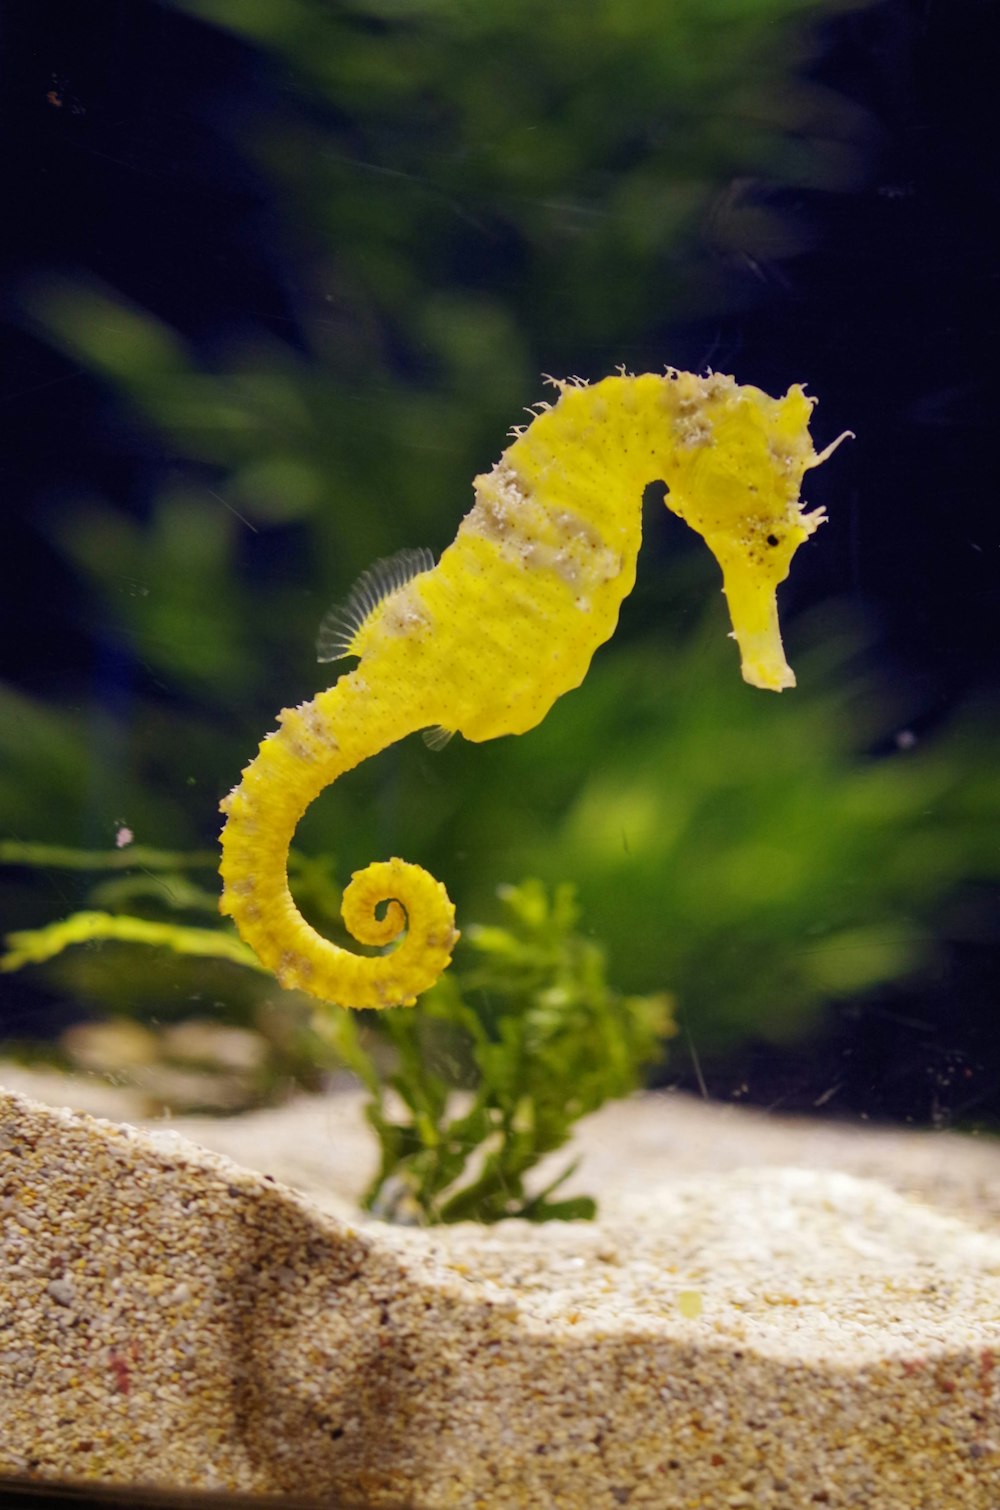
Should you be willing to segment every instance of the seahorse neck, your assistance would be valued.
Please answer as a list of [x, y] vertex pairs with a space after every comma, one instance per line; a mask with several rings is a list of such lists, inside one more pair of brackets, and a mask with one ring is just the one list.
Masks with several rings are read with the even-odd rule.
[[643, 489], [650, 483], [663, 480], [670, 487], [684, 448], [697, 445], [704, 433], [705, 401], [734, 380], [716, 376], [706, 378], [671, 372], [665, 375], [613, 376], [589, 387], [560, 382], [558, 402], [544, 409], [504, 454], [498, 467], [507, 468], [519, 485], [544, 502], [551, 512], [566, 508], [593, 527], [605, 542], [638, 546]]

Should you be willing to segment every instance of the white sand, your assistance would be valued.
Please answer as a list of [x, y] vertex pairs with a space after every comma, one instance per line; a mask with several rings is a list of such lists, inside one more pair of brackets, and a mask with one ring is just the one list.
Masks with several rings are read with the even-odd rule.
[[[366, 1223], [350, 1208], [372, 1162], [355, 1095], [214, 1123], [189, 1119], [184, 1130], [258, 1168], [254, 1174], [183, 1140], [173, 1128], [139, 1132], [0, 1096], [3, 1238], [0, 1281], [0, 1472], [320, 1496], [328, 1503], [426, 1507], [614, 1507], [907, 1510], [997, 1510], [1000, 1500], [1000, 1157], [993, 1144], [954, 1137], [838, 1130], [656, 1096], [605, 1109], [580, 1132], [577, 1186], [601, 1199], [598, 1222], [413, 1230]], [[271, 1182], [272, 1174], [322, 1195], [324, 1208]], [[62, 1100], [78, 1101], [73, 1084], [61, 1083]]]

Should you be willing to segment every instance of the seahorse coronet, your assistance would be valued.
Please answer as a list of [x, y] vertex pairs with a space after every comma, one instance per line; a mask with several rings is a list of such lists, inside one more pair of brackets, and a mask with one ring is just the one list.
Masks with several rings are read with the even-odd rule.
[[719, 565], [745, 681], [776, 692], [795, 684], [780, 639], [775, 593], [797, 549], [826, 518], [822, 509], [804, 513], [798, 497], [803, 474], [832, 454], [843, 435], [817, 454], [808, 431], [815, 400], [796, 384], [780, 400], [719, 373], [630, 374], [623, 369], [591, 386], [583, 378], [545, 378], [558, 397], [532, 405], [494, 468], [474, 479], [475, 503], [436, 565], [428, 552], [405, 551], [370, 568], [343, 607], [326, 616], [318, 645], [320, 656], [358, 655], [358, 666], [310, 701], [282, 712], [232, 793], [223, 802], [221, 909], [283, 986], [341, 1006], [360, 1008], [411, 1005], [448, 967], [457, 938], [454, 908], [443, 885], [419, 866], [394, 857], [357, 870], [342, 896], [343, 923], [356, 942], [383, 952], [359, 955], [324, 938], [302, 919], [287, 885], [288, 848], [303, 811], [325, 787], [383, 748], [421, 729], [439, 747], [453, 730], [476, 742], [535, 727], [559, 697], [582, 682], [595, 650], [614, 633], [622, 601], [633, 585], [641, 532], [642, 494], [647, 482], [666, 482], [666, 505], [704, 538]]

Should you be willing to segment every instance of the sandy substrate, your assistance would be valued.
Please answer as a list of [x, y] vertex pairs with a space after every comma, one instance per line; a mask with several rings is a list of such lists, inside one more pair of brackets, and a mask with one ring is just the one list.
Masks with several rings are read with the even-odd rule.
[[[364, 1223], [351, 1206], [372, 1159], [354, 1095], [218, 1122], [184, 1122], [198, 1149], [172, 1127], [135, 1131], [10, 1095], [0, 1098], [3, 1241], [0, 1276], [0, 1472], [315, 1495], [328, 1504], [429, 1507], [614, 1507], [907, 1510], [997, 1510], [1000, 1494], [1000, 1156], [992, 1144], [959, 1138], [821, 1127], [659, 1096], [608, 1108], [580, 1131], [577, 1185], [601, 1199], [597, 1223], [411, 1230]], [[0, 1082], [121, 1115], [94, 1082], [44, 1084], [0, 1068]]]

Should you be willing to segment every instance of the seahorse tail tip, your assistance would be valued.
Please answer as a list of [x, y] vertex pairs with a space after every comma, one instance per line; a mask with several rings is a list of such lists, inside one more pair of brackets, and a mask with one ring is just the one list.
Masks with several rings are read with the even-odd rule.
[[[354, 874], [342, 897], [342, 915], [346, 929], [361, 943], [379, 946], [392, 941], [406, 928], [406, 936], [392, 953], [364, 964], [375, 965], [371, 982], [376, 999], [362, 1004], [381, 1006], [410, 1005], [439, 978], [450, 962], [459, 934], [455, 926], [455, 910], [445, 888], [422, 868], [395, 857], [385, 862], [375, 862]], [[376, 909], [385, 907], [380, 917]]]
[[396, 858], [368, 866], [354, 874], [343, 895], [342, 909], [345, 928], [359, 943], [377, 948], [399, 941], [393, 949], [376, 957], [355, 954], [318, 935], [299, 914], [286, 884], [287, 844], [299, 811], [292, 803], [258, 801], [254, 766], [223, 804], [221, 913], [232, 918], [240, 935], [284, 988], [301, 990], [321, 1001], [354, 1008], [379, 1008], [410, 1004], [433, 984], [449, 964], [457, 935], [453, 906], [443, 886], [421, 868]]

